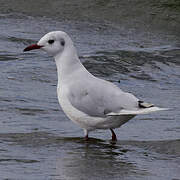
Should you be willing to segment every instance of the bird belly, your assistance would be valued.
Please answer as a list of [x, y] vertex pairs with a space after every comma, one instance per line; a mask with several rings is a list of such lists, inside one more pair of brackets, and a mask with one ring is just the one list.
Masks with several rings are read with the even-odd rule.
[[73, 121], [74, 123], [78, 124], [81, 128], [86, 129], [89, 131], [97, 129], [102, 129], [117, 128], [128, 121], [135, 116], [133, 115], [126, 115], [116, 116], [98, 117], [90, 116], [87, 114], [80, 111], [74, 107], [72, 105], [69, 101], [67, 97], [68, 96], [62, 96], [64, 95], [60, 93], [59, 95], [58, 93], [58, 99], [62, 109], [69, 119]]

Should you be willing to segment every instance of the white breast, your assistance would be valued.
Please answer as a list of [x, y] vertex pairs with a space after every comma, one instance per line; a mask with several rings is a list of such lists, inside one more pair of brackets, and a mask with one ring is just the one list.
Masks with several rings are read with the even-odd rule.
[[60, 87], [62, 88], [57, 88], [58, 99], [61, 106], [61, 107], [69, 119], [76, 123], [77, 124], [82, 128], [85, 129], [90, 129], [88, 130], [92, 129], [93, 124], [91, 124], [92, 120], [93, 119], [86, 114], [80, 111], [74, 107], [72, 105], [68, 99], [67, 95], [68, 91], [68, 88], [66, 87]]

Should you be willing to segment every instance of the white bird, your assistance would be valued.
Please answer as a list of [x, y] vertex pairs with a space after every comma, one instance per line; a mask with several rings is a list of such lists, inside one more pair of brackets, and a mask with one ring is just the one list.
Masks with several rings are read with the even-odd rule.
[[41, 49], [45, 51], [49, 54], [53, 56], [55, 60], [57, 68], [58, 80], [57, 89], [58, 99], [61, 106], [63, 110], [68, 117], [70, 119], [81, 127], [84, 131], [86, 141], [88, 138], [88, 133], [93, 130], [98, 129], [110, 129], [112, 134], [112, 141], [117, 141], [116, 135], [113, 130], [114, 129], [119, 127], [138, 114], [144, 114], [156, 111], [163, 110], [167, 110], [164, 108], [155, 107], [153, 104], [146, 103], [140, 100], [130, 93], [124, 92], [122, 90], [112, 83], [98, 78], [89, 73], [80, 61], [77, 54], [76, 49], [71, 39], [65, 32], [59, 31], [54, 31], [48, 33], [41, 38], [37, 44], [34, 44], [24, 49], [24, 51], [29, 51], [35, 49]]

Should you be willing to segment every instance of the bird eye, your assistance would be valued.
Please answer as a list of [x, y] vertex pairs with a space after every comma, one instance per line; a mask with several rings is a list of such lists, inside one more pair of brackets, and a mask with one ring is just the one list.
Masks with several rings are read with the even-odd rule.
[[50, 40], [48, 40], [49, 45], [50, 44], [53, 44], [54, 42], [54, 40], [52, 39]]
[[63, 40], [61, 40], [61, 45], [64, 46], [65, 45], [65, 41]]

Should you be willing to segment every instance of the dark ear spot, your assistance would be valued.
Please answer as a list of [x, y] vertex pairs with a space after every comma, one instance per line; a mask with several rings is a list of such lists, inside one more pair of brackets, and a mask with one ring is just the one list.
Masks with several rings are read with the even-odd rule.
[[65, 42], [63, 38], [61, 41], [61, 45], [64, 46], [65, 44]]

